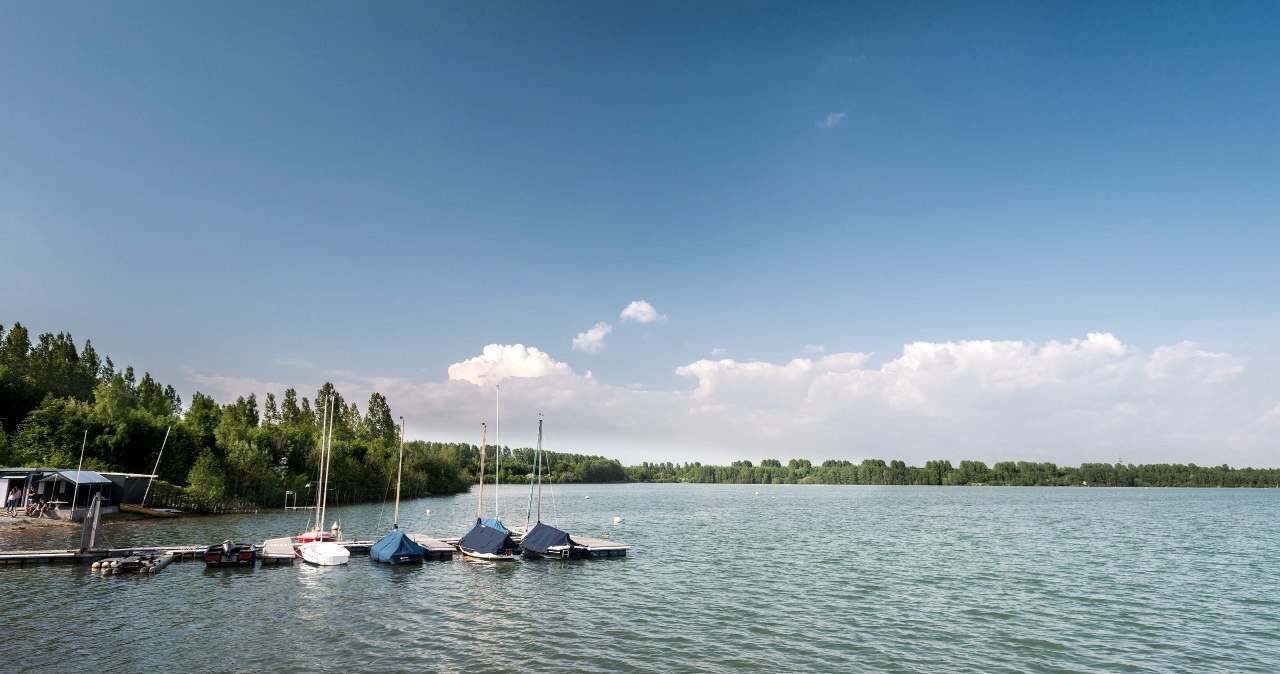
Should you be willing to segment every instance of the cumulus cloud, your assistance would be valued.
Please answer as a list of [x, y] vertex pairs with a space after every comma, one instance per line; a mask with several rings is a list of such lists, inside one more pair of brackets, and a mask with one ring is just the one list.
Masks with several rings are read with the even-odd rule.
[[448, 379], [455, 381], [464, 381], [479, 385], [485, 385], [499, 382], [505, 379], [514, 377], [527, 378], [537, 378], [572, 374], [568, 365], [554, 360], [546, 353], [536, 348], [522, 345], [505, 345], [492, 344], [485, 346], [481, 355], [449, 366]]
[[651, 304], [644, 300], [638, 300], [632, 302], [620, 312], [620, 316], [623, 321], [635, 321], [641, 323], [661, 322], [666, 320], [666, 316], [659, 314]]
[[847, 117], [847, 113], [843, 112], [830, 112], [822, 119], [816, 123], [819, 128], [828, 130], [833, 129], [841, 125]]
[[201, 373], [187, 367], [184, 372], [189, 380], [195, 384], [196, 390], [212, 397], [221, 403], [230, 402], [241, 396], [247, 397], [251, 394], [258, 395], [260, 404], [265, 397], [265, 392], [277, 392], [277, 396], [287, 387], [280, 383], [251, 378]]
[[[579, 375], [541, 350], [520, 345], [488, 345], [481, 354], [448, 367], [448, 380], [414, 381], [403, 378], [355, 378], [333, 382], [348, 400], [362, 403], [374, 390], [384, 393], [396, 412], [408, 417], [410, 438], [479, 442], [479, 423], [493, 417], [493, 384], [502, 381], [503, 442], [518, 447], [535, 441], [537, 413], [546, 413], [549, 440], [556, 450], [607, 455], [628, 463], [652, 460], [726, 462], [739, 458], [902, 459], [917, 465], [928, 459], [1028, 460], [1075, 464], [1088, 461], [1177, 462], [1274, 466], [1274, 439], [1280, 411], [1274, 395], [1259, 396], [1249, 383], [1262, 379], [1242, 357], [1187, 342], [1143, 350], [1104, 332], [1064, 341], [1042, 342], [985, 340], [907, 343], [900, 353], [874, 363], [869, 353], [847, 352], [798, 357], [781, 362], [742, 361], [716, 356], [679, 366], [673, 371], [691, 385], [657, 389], [611, 384], [589, 374]], [[281, 394], [285, 385], [201, 374], [192, 376], [222, 401], [252, 392]], [[296, 388], [314, 392], [316, 383]]]
[[598, 322], [591, 328], [584, 332], [578, 334], [572, 341], [572, 350], [579, 351], [589, 354], [596, 354], [605, 349], [605, 337], [612, 332], [612, 326], [604, 322]]

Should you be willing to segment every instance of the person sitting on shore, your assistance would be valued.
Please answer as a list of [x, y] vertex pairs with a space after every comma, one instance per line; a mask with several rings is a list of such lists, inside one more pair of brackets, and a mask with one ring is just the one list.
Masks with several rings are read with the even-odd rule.
[[29, 517], [42, 517], [46, 507], [46, 502], [43, 496], [38, 499], [32, 501], [27, 505], [26, 515]]

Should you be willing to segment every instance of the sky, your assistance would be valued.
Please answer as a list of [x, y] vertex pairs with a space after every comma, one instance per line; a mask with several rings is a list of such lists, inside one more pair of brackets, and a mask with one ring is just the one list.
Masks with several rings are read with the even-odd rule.
[[960, 459], [1280, 466], [1280, 4], [1268, 2], [1053, 3], [473, 2], [0, 2], [0, 324], [91, 339], [97, 351], [175, 387], [187, 402], [197, 390], [225, 403], [247, 393], [312, 395], [327, 380], [360, 406], [377, 390], [406, 421], [408, 438], [479, 443], [481, 422], [499, 421], [500, 443], [532, 447], [538, 414], [545, 415], [547, 449], [639, 461], [725, 463], [738, 459]]

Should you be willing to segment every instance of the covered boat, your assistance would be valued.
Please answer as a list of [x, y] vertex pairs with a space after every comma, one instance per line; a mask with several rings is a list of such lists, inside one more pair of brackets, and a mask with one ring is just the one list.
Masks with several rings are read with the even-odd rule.
[[345, 547], [334, 542], [322, 541], [313, 541], [298, 546], [298, 552], [302, 559], [309, 563], [320, 566], [334, 566], [346, 564], [350, 556], [349, 550]]
[[478, 519], [470, 531], [459, 540], [458, 545], [459, 550], [465, 555], [476, 558], [492, 560], [516, 560], [520, 548], [515, 544], [506, 528], [498, 520], [491, 518]]
[[584, 546], [577, 543], [566, 532], [541, 522], [539, 522], [521, 538], [520, 547], [526, 557], [543, 557], [559, 559], [578, 559], [588, 556], [588, 549]]
[[375, 561], [393, 564], [422, 563], [426, 550], [398, 529], [398, 520], [403, 458], [404, 430], [404, 418], [401, 417], [399, 458], [398, 463], [395, 507], [392, 531], [372, 546], [370, 550], [370, 556]]
[[373, 560], [391, 564], [419, 563], [423, 561], [426, 550], [400, 530], [396, 528], [371, 547], [370, 555]]

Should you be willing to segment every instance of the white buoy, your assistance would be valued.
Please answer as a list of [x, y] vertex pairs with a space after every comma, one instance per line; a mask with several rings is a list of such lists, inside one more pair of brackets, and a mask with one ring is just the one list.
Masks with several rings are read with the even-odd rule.
[[616, 525], [620, 525], [623, 521], [621, 517], [616, 515], [613, 519], [614, 524]]
[[91, 569], [97, 570], [101, 568], [101, 562], [99, 561], [94, 561], [91, 565]]
[[590, 495], [587, 495], [583, 497], [586, 499], [590, 499]]

